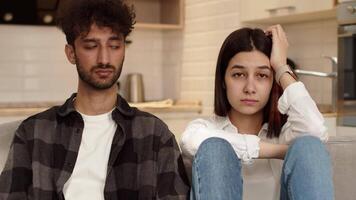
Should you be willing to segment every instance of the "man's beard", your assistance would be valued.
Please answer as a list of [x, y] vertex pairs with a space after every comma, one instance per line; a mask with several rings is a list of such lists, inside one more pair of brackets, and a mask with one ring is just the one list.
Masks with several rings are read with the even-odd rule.
[[[80, 79], [88, 85], [97, 90], [102, 90], [110, 88], [116, 83], [121, 74], [124, 58], [122, 61], [118, 67], [119, 68], [115, 68], [113, 65], [107, 64], [106, 65], [102, 64], [97, 65], [91, 68], [89, 72], [85, 71], [78, 61], [78, 58], [77, 60], [76, 66], [77, 68], [78, 74]], [[94, 71], [98, 69], [109, 69], [113, 70], [113, 75], [111, 79], [107, 81], [103, 82], [99, 80], [95, 80], [93, 76], [90, 75], [94, 73]]]

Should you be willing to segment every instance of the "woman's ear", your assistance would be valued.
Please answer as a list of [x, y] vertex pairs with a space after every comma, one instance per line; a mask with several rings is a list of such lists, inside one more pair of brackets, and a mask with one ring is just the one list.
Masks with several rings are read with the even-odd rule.
[[74, 47], [72, 45], [66, 44], [65, 47], [65, 53], [69, 62], [73, 64], [76, 64], [76, 59]]
[[222, 88], [225, 89], [226, 89], [226, 86], [224, 81], [222, 84]]

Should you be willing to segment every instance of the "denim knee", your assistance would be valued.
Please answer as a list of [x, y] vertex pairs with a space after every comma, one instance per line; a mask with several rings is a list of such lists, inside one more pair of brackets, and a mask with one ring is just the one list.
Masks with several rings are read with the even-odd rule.
[[196, 153], [192, 168], [192, 188], [191, 199], [212, 199], [216, 200], [225, 199], [242, 199], [242, 188], [243, 182], [241, 172], [241, 163], [232, 146], [229, 142], [220, 138], [214, 137], [205, 140], [200, 146], [197, 153]]
[[293, 196], [297, 199], [328, 199], [332, 198], [333, 194], [332, 171], [330, 158], [325, 146], [320, 139], [312, 136], [304, 136], [295, 139], [289, 147], [284, 163], [281, 179], [281, 186], [282, 184], [281, 194], [284, 198], [286, 195]]
[[217, 164], [218, 163], [231, 162], [232, 159], [235, 162], [240, 162], [240, 160], [237, 156], [233, 148], [229, 142], [224, 139], [215, 137], [213, 137], [205, 140], [200, 146], [197, 152], [196, 157], [197, 158], [198, 156], [200, 161], [205, 160], [203, 159], [209, 160], [209, 162]]
[[312, 136], [301, 136], [303, 137], [296, 138], [292, 143], [289, 148], [287, 153], [286, 160], [291, 157], [293, 157], [294, 158], [291, 160], [299, 161], [295, 163], [297, 164], [302, 164], [302, 165], [314, 163], [318, 163], [323, 162], [321, 163], [329, 162], [329, 156], [325, 146], [321, 141], [319, 138]]
[[211, 138], [209, 138], [203, 141], [201, 145], [200, 145], [197, 153], [201, 154], [205, 154], [214, 155], [230, 153], [234, 153], [234, 151], [231, 145], [227, 140], [221, 138], [213, 137]]
[[324, 151], [325, 150], [325, 146], [321, 141], [319, 138], [312, 136], [303, 136], [295, 139], [292, 143], [289, 148], [289, 150], [293, 151], [294, 150], [298, 151], [300, 153], [305, 154], [309, 152], [310, 152], [310, 150]]

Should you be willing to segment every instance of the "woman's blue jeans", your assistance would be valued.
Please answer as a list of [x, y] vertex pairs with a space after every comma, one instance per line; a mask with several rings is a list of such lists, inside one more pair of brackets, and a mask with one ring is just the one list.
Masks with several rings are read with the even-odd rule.
[[[318, 138], [310, 136], [304, 136], [298, 138], [291, 144], [285, 157], [281, 178], [281, 187], [280, 200], [330, 200], [334, 199], [332, 176], [330, 159], [324, 144]], [[241, 171], [241, 165], [240, 160], [236, 155], [232, 147], [226, 140], [218, 138], [209, 138], [203, 142], [199, 148], [194, 160], [192, 168], [192, 185], [190, 197], [191, 200], [242, 200], [243, 182]]]

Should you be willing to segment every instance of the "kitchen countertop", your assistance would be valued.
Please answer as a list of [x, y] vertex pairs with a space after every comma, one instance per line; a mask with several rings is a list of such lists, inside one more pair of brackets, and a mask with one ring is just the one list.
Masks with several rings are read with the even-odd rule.
[[319, 110], [323, 115], [325, 117], [337, 117], [338, 113], [333, 111], [332, 109], [332, 105], [326, 104], [317, 104], [317, 106]]
[[[174, 112], [183, 113], [201, 113], [202, 110], [201, 101], [192, 101], [178, 100], [174, 101], [170, 100], [164, 100], [166, 101], [161, 101], [141, 103], [130, 103], [131, 105], [140, 109], [140, 110], [152, 113], [170, 113]], [[43, 111], [53, 106], [60, 105], [64, 102], [28, 102], [26, 103], [0, 103], [0, 117], [17, 116], [29, 116]]]
[[[152, 113], [196, 113], [198, 114], [202, 112], [202, 108], [201, 101], [196, 100], [196, 101], [179, 100], [175, 100], [167, 99], [167, 100], [151, 102], [139, 103], [130, 103], [131, 105], [140, 109], [140, 110]], [[25, 103], [0, 103], [0, 117], [19, 116], [29, 116], [43, 111], [53, 106], [63, 104], [63, 102], [27, 102]], [[318, 104], [318, 107], [324, 117], [337, 117], [337, 113], [332, 111], [330, 105]]]

